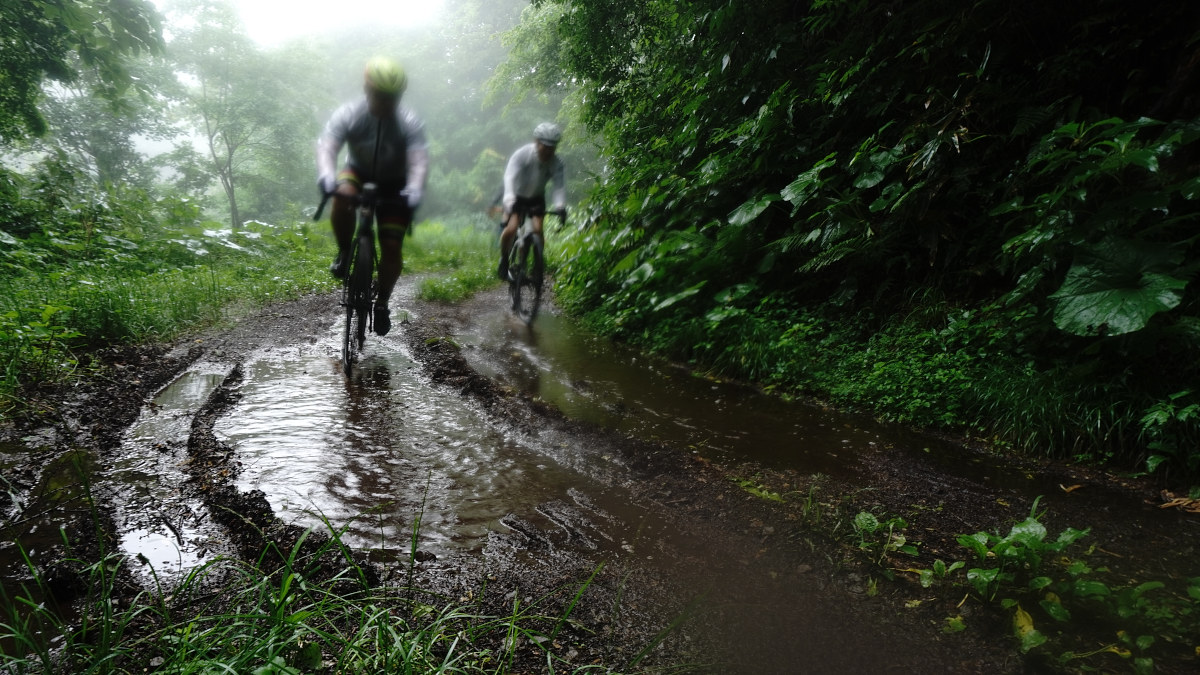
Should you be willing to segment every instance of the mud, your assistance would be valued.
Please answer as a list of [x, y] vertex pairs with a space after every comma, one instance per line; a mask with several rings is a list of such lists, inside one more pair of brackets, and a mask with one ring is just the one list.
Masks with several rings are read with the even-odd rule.
[[[909, 570], [963, 557], [956, 535], [984, 530], [1004, 531], [1031, 511], [1032, 499], [1000, 484], [958, 477], [919, 457], [883, 445], [859, 457], [855, 482], [745, 462], [718, 462], [693, 452], [626, 437], [568, 419], [542, 402], [500, 386], [470, 368], [453, 336], [479, 309], [503, 302], [497, 291], [458, 306], [420, 305], [399, 331], [430, 382], [472, 399], [497, 425], [558, 438], [579, 453], [603, 453], [606, 468], [602, 479], [652, 506], [681, 540], [705, 549], [702, 557], [681, 544], [633, 542], [627, 556], [604, 553], [586, 516], [561, 500], [540, 506], [541, 523], [513, 515], [503, 521], [509, 531], [491, 534], [484, 555], [439, 557], [416, 550], [413, 584], [440, 598], [471, 598], [482, 613], [511, 613], [514, 599], [538, 600], [547, 616], [565, 611], [584, 582], [593, 579], [550, 649], [573, 665], [604, 664], [619, 671], [647, 647], [656, 645], [633, 671], [685, 664], [700, 672], [881, 672], [1014, 673], [1046, 671], [1050, 666], [1021, 656], [1011, 636], [1011, 618], [995, 608], [921, 588]], [[39, 548], [34, 560], [64, 607], [81, 594], [82, 567], [115, 549], [113, 526], [102, 500], [94, 509], [76, 492], [50, 489], [46, 468], [107, 462], [151, 395], [199, 358], [239, 364], [252, 351], [288, 342], [315, 341], [336, 314], [333, 296], [314, 296], [281, 305], [177, 344], [107, 349], [88, 355], [84, 377], [66, 386], [30, 386], [0, 429], [0, 443], [9, 449], [1, 504], [5, 540], [24, 536], [37, 515], [46, 514], [66, 529], [72, 550], [54, 544]], [[1046, 496], [1048, 528], [1087, 527], [1113, 569], [1133, 579], [1170, 573], [1168, 558], [1196, 556], [1197, 516], [1159, 509], [1161, 485], [1075, 466], [1025, 461], [1007, 463], [959, 439], [926, 440], [955, 443], [965, 463], [973, 458], [1003, 471], [1036, 474], [1059, 492]], [[337, 574], [344, 566], [324, 538], [280, 521], [261, 492], [239, 492], [234, 481], [240, 469], [236, 453], [212, 433], [214, 421], [236, 403], [241, 373], [236, 367], [194, 418], [187, 446], [189, 480], [182, 489], [202, 500], [227, 534], [224, 553], [270, 569], [297, 550], [312, 574]], [[872, 564], [846, 540], [847, 522], [863, 509], [905, 517], [910, 538], [921, 540], [920, 555]], [[365, 553], [354, 554], [369, 584], [394, 583], [408, 563]], [[513, 672], [543, 672], [546, 662], [538, 647], [524, 647]], [[1157, 660], [1158, 672], [1193, 672], [1195, 665], [1184, 652]], [[971, 629], [951, 635], [941, 630], [950, 615], [964, 615]], [[879, 649], [846, 648], [848, 634], [876, 641]], [[143, 588], [126, 574], [118, 587], [131, 598]], [[760, 494], [788, 495], [781, 501], [760, 498], [743, 488], [748, 476]]]

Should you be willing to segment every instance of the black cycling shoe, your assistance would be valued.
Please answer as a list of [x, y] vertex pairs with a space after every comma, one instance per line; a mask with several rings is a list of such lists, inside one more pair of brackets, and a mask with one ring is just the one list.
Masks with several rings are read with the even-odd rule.
[[349, 255], [348, 251], [339, 251], [330, 267], [330, 274], [336, 278], [341, 279], [346, 279], [349, 266]]
[[502, 258], [499, 265], [498, 272], [498, 278], [503, 281], [509, 281], [508, 264], [507, 258]]
[[391, 325], [390, 314], [390, 309], [386, 306], [379, 305], [377, 304], [374, 309], [374, 319], [373, 317], [374, 332], [380, 336], [385, 336], [390, 330]]

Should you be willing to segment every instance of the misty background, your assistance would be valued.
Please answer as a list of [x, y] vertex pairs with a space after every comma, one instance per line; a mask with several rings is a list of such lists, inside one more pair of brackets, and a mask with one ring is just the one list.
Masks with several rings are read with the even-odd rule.
[[[528, 1], [436, 0], [427, 2], [301, 3], [232, 2], [225, 0], [155, 0], [165, 45], [159, 54], [143, 48], [126, 64], [133, 84], [111, 103], [93, 94], [107, 86], [101, 68], [90, 68], [75, 55], [76, 76], [65, 81], [47, 80], [37, 107], [47, 125], [43, 135], [15, 135], [4, 138], [3, 166], [22, 174], [69, 174], [90, 178], [97, 189], [139, 190], [154, 198], [177, 200], [207, 219], [236, 230], [248, 221], [272, 223], [300, 218], [318, 202], [313, 153], [321, 128], [336, 106], [362, 95], [361, 68], [370, 57], [381, 54], [401, 61], [409, 75], [409, 87], [403, 101], [425, 121], [432, 159], [427, 196], [418, 219], [484, 212], [498, 190], [506, 157], [529, 138], [538, 121], [559, 119], [565, 89], [526, 96], [493, 76], [508, 52], [503, 36], [519, 22]], [[566, 143], [562, 155], [569, 162], [584, 155]]]

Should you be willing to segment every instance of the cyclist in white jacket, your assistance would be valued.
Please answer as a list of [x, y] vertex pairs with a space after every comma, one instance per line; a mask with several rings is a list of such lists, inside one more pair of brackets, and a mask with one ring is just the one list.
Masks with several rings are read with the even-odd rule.
[[557, 125], [545, 121], [534, 129], [534, 141], [516, 150], [508, 161], [504, 176], [503, 196], [502, 200], [505, 214], [505, 226], [501, 234], [501, 254], [498, 272], [500, 279], [507, 280], [508, 272], [508, 255], [520, 224], [522, 213], [529, 213], [534, 234], [539, 239], [543, 239], [543, 221], [547, 211], [545, 190], [548, 183], [553, 181], [553, 190], [551, 194], [552, 212], [565, 213], [566, 188], [564, 163], [556, 155], [556, 148], [561, 139], [561, 131]]
[[[317, 151], [318, 184], [323, 194], [333, 194], [331, 221], [339, 251], [330, 271], [335, 277], [344, 278], [349, 266], [348, 258], [355, 226], [355, 200], [364, 182], [375, 182], [382, 201], [376, 208], [381, 254], [373, 325], [377, 335], [386, 335], [390, 329], [389, 298], [403, 267], [402, 252], [403, 237], [422, 198], [428, 167], [428, 147], [422, 122], [409, 108], [398, 104], [407, 84], [406, 74], [399, 64], [387, 58], [375, 57], [367, 63], [364, 75], [365, 98], [342, 105], [329, 120], [318, 142]], [[349, 150], [346, 165], [338, 172], [338, 156], [343, 145]]]

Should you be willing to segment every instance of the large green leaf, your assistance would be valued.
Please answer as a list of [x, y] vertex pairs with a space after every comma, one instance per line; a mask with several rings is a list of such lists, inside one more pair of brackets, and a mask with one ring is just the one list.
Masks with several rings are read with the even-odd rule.
[[1112, 238], [1108, 238], [1093, 247], [1079, 252], [1061, 287], [1050, 297], [1054, 304], [1054, 322], [1062, 331], [1084, 336], [1125, 334], [1142, 329], [1153, 315], [1176, 307], [1182, 301], [1182, 291], [1187, 282], [1170, 274], [1180, 262], [1182, 255], [1166, 246]]
[[729, 214], [728, 220], [731, 225], [738, 226], [743, 226], [753, 221], [764, 211], [768, 208], [770, 204], [781, 199], [780, 195], [776, 194], [768, 194], [749, 199]]

